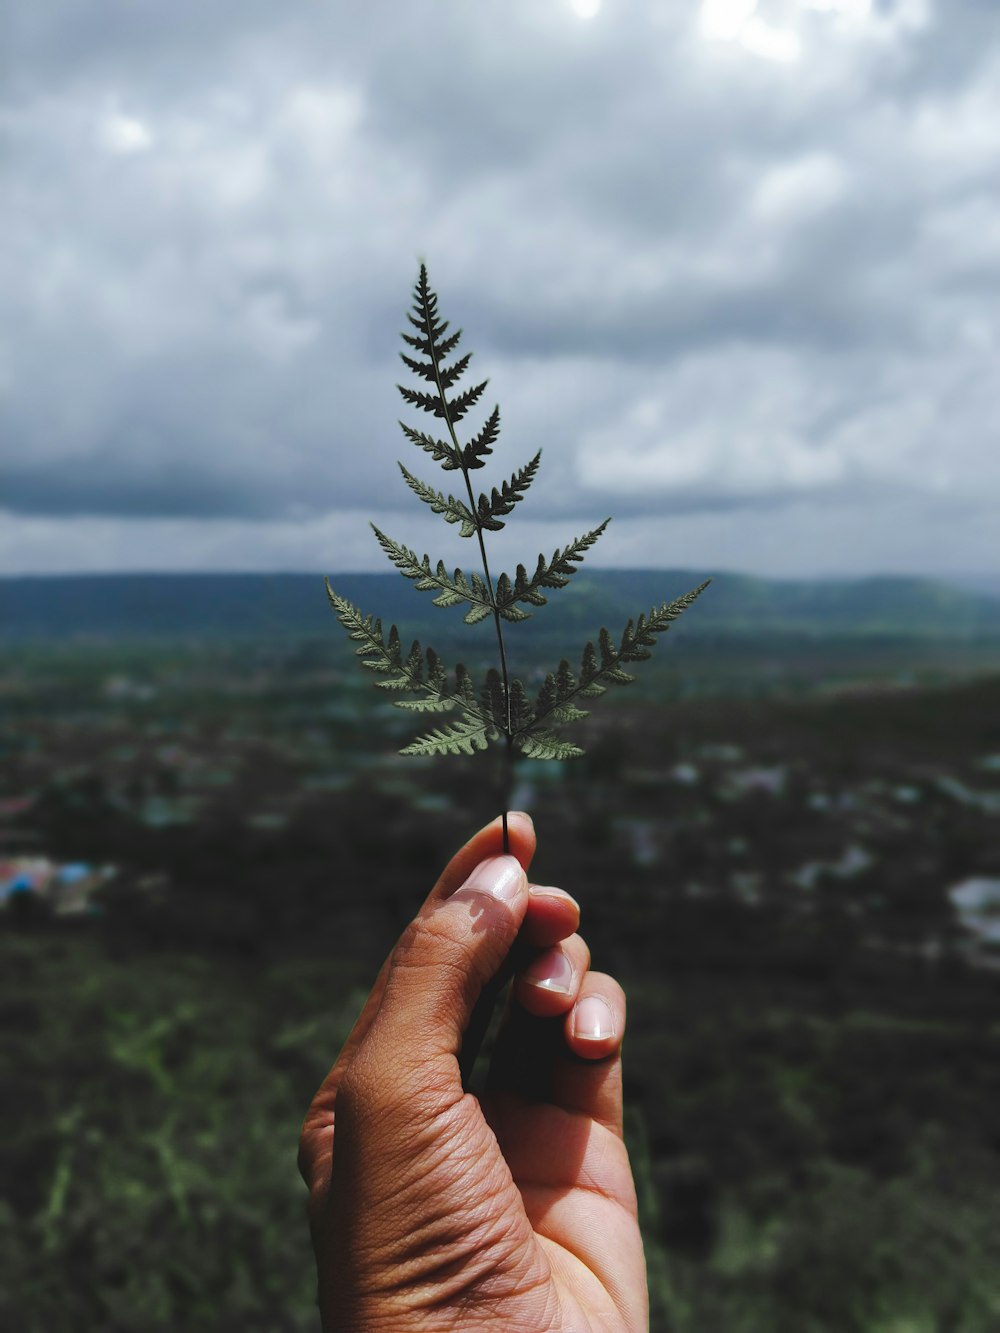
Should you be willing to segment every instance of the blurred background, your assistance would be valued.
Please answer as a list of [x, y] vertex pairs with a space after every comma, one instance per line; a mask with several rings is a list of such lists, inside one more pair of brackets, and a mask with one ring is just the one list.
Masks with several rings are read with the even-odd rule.
[[360, 673], [321, 582], [473, 669], [494, 663], [490, 626], [469, 630], [388, 568], [367, 523], [451, 566], [475, 567], [466, 543], [409, 495], [395, 461], [448, 488], [398, 431], [399, 336], [421, 258], [504, 423], [487, 487], [544, 450], [538, 479], [490, 550], [498, 569], [528, 564], [615, 516], [572, 584], [507, 637], [514, 670], [532, 681], [598, 633], [714, 577], [630, 686], [576, 728], [584, 759], [520, 765], [515, 798], [540, 831], [535, 876], [577, 896], [595, 961], [628, 989], [627, 1119], [648, 1254], [654, 1333], [983, 1333], [1000, 1327], [1000, 1133], [1000, 583], [998, 411], [1000, 12], [975, 0], [535, 0], [534, 4], [186, 5], [33, 1], [0, 16], [0, 102], [5, 230], [0, 260], [0, 1017], [0, 1324], [21, 1330], [290, 1332], [318, 1327], [296, 1144], [300, 1120], [387, 950], [451, 852], [497, 810], [490, 760], [399, 758], [414, 729]]

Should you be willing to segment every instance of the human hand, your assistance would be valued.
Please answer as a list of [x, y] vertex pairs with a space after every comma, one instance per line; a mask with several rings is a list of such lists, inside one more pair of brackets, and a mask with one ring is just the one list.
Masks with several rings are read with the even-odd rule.
[[[631, 1170], [622, 1137], [621, 1043], [625, 1018], [625, 997], [613, 978], [589, 971], [589, 949], [577, 933], [579, 909], [568, 893], [527, 884], [535, 834], [527, 815], [509, 817], [510, 856], [503, 856], [500, 820], [481, 830], [456, 854], [388, 958], [338, 1059], [313, 1100], [303, 1128], [298, 1162], [310, 1192], [310, 1220], [319, 1276], [319, 1300], [325, 1333], [481, 1333], [641, 1333], [648, 1325], [644, 1262]], [[497, 1041], [483, 1099], [463, 1090], [458, 1061], [464, 1032], [479, 993], [498, 972], [515, 941], [529, 951], [528, 963], [515, 977], [512, 1002]]]

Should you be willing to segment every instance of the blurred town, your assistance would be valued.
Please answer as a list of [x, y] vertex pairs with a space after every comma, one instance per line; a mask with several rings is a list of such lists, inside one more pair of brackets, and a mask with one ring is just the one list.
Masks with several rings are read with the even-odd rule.
[[[572, 763], [521, 763], [511, 805], [531, 811], [540, 836], [534, 879], [564, 886], [578, 898], [595, 965], [623, 978], [631, 1003], [626, 1062], [629, 1143], [637, 1171], [656, 1330], [991, 1330], [1000, 1323], [1000, 1253], [994, 1219], [1000, 1160], [995, 1110], [1000, 1088], [1000, 667], [919, 665], [919, 653], [811, 640], [797, 651], [763, 652], [736, 637], [698, 653], [678, 639], [632, 688], [602, 700], [576, 734], [587, 754]], [[0, 1208], [0, 1323], [19, 1328], [313, 1330], [312, 1283], [293, 1157], [298, 1121], [386, 951], [451, 852], [499, 808], [498, 773], [487, 757], [425, 761], [400, 757], [414, 718], [390, 707], [336, 640], [186, 639], [10, 644], [0, 666], [0, 1015], [8, 1040], [0, 1158], [7, 1200]], [[47, 1277], [54, 1263], [75, 1294], [69, 1311]], [[911, 1322], [886, 1322], [883, 1312], [913, 1309]], [[241, 1148], [232, 1152], [232, 1116], [241, 1122]]]
[[[315, 875], [332, 901], [331, 866], [364, 855], [377, 828], [388, 844], [447, 845], [492, 812], [499, 795], [486, 760], [420, 761], [396, 755], [414, 728], [329, 646], [305, 643], [284, 653], [259, 645], [133, 649], [130, 670], [98, 649], [44, 654], [26, 649], [8, 656], [1, 683], [3, 770], [0, 779], [0, 902], [19, 911], [60, 916], [98, 911], [130, 894], [163, 900], [170, 892], [213, 891], [243, 873], [242, 893], [262, 899], [273, 932]], [[921, 687], [915, 680], [814, 682], [790, 699], [780, 685], [738, 694], [656, 698], [650, 681], [637, 703], [627, 693], [605, 702], [578, 732], [588, 754], [575, 764], [521, 763], [513, 802], [534, 812], [542, 827], [542, 856], [582, 877], [577, 890], [602, 894], [608, 866], [648, 902], [708, 902], [853, 918], [868, 945], [955, 953], [984, 966], [1000, 955], [1000, 711], [995, 681], [978, 677]], [[191, 854], [210, 850], [212, 880]]]

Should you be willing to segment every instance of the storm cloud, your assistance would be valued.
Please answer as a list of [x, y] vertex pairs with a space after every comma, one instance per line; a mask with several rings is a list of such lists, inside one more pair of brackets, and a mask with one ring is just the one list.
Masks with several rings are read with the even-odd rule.
[[373, 517], [405, 542], [460, 560], [465, 551], [413, 502], [395, 467], [407, 448], [398, 430], [399, 333], [420, 258], [504, 413], [496, 471], [508, 473], [543, 446], [543, 468], [516, 521], [521, 541], [547, 550], [614, 513], [594, 563], [683, 565], [788, 574], [891, 572], [966, 574], [996, 568], [1000, 399], [1000, 10], [975, 0], [711, 0], [583, 3], [295, 5], [226, 0], [208, 6], [36, 0], [7, 14], [0, 108], [5, 234], [0, 261], [0, 570], [384, 568], [366, 520]]

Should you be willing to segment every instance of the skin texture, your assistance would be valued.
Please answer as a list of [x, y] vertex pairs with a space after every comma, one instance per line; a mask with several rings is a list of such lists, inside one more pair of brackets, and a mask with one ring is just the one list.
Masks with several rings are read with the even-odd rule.
[[[589, 971], [589, 950], [578, 933], [579, 907], [567, 893], [527, 881], [536, 838], [527, 815], [510, 815], [510, 857], [503, 857], [499, 820], [480, 831], [455, 855], [383, 966], [361, 1015], [307, 1112], [298, 1161], [310, 1193], [309, 1213], [318, 1269], [320, 1309], [326, 1333], [451, 1333], [452, 1329], [520, 1333], [637, 1333], [648, 1328], [644, 1261], [631, 1170], [622, 1138], [621, 1042], [625, 1023], [625, 996], [612, 977]], [[519, 967], [482, 1099], [463, 1091], [458, 1061], [463, 1034], [479, 992], [501, 968], [514, 943]]]

